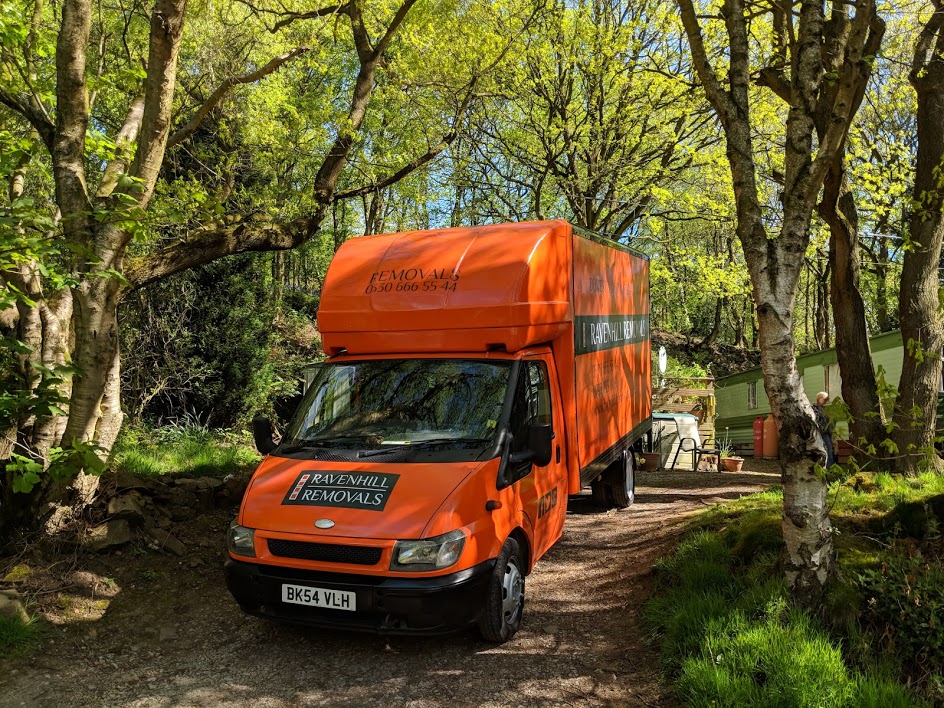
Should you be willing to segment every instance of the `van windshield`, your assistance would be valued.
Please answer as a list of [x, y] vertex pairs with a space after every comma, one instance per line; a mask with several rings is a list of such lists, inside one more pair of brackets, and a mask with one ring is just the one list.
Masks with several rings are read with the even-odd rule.
[[511, 361], [404, 359], [348, 362], [324, 365], [315, 376], [282, 443], [285, 447], [313, 444], [335, 447], [380, 448], [387, 445], [438, 444], [486, 445], [494, 441], [509, 380]]

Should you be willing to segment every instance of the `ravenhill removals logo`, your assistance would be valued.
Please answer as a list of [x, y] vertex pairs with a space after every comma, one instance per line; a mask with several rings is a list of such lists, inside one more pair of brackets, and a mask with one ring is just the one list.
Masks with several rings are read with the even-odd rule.
[[391, 493], [399, 477], [399, 474], [372, 472], [368, 473], [352, 472], [333, 472], [305, 471], [298, 476], [283, 499], [282, 505], [299, 505], [383, 511]]

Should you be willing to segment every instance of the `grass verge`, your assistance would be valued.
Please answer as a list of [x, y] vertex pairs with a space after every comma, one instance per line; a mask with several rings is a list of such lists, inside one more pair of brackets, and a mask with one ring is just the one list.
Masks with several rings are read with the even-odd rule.
[[10, 617], [0, 616], [0, 657], [9, 657], [20, 653], [27, 649], [37, 640], [39, 632], [34, 619], [25, 620], [17, 616]]
[[123, 430], [112, 452], [111, 467], [145, 478], [167, 475], [192, 476], [219, 476], [251, 468], [259, 462], [260, 458], [255, 449], [248, 444], [243, 437], [230, 431], [213, 430], [200, 426], [180, 426], [172, 425], [159, 428], [136, 428]]
[[791, 605], [780, 564], [783, 547], [781, 528], [782, 493], [775, 489], [715, 507], [696, 518], [692, 531], [675, 552], [657, 563], [658, 591], [646, 606], [645, 619], [661, 646], [663, 661], [683, 702], [691, 706], [905, 706], [938, 704], [944, 697], [939, 679], [944, 653], [939, 623], [944, 619], [944, 578], [940, 524], [944, 519], [944, 479], [933, 474], [907, 480], [881, 474], [861, 475], [830, 487], [840, 578], [828, 588], [821, 613], [814, 616]]

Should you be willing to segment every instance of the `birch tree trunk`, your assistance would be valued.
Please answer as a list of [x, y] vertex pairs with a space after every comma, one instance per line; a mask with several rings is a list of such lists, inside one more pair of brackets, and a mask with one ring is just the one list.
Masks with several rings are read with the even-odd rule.
[[[777, 4], [764, 10], [772, 13], [774, 63], [755, 73], [790, 105], [783, 142], [785, 175], [781, 197], [783, 223], [777, 235], [769, 239], [759, 197], [749, 90], [753, 70], [747, 17], [760, 8], [746, 8], [744, 0], [724, 0], [720, 10], [727, 41], [720, 53], [727, 61], [726, 71], [719, 73], [709, 58], [700, 26], [702, 19], [691, 0], [677, 0], [697, 75], [724, 129], [737, 209], [736, 229], [750, 273], [758, 321], [765, 388], [778, 423], [784, 499], [783, 530], [786, 549], [785, 574], [796, 598], [810, 604], [817, 602], [833, 568], [832, 530], [826, 505], [826, 488], [815, 467], [826, 462], [826, 452], [797, 370], [793, 337], [795, 298], [810, 235], [810, 225], [817, 198], [830, 166], [839, 154], [855, 111], [855, 97], [861, 89], [865, 48], [870, 32], [874, 32], [875, 6], [871, 0], [858, 0], [851, 21], [845, 3], [833, 2], [831, 23], [846, 23], [829, 59], [835, 63], [835, 90], [824, 91], [826, 25], [823, 4], [817, 0], [802, 0], [796, 24], [791, 7], [786, 11]], [[828, 126], [813, 152], [816, 114], [829, 114]]]

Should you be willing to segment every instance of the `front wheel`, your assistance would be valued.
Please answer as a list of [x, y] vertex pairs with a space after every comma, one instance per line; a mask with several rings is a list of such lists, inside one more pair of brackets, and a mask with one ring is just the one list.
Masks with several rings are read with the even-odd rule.
[[525, 587], [525, 578], [521, 552], [518, 542], [513, 538], [507, 538], [497, 559], [487, 590], [484, 610], [479, 622], [479, 630], [484, 639], [491, 642], [504, 643], [513, 637], [520, 627], [524, 607]]
[[631, 450], [626, 450], [616, 465], [610, 470], [609, 479], [609, 495], [614, 507], [621, 509], [627, 508], [633, 503], [635, 494], [635, 472], [634, 455]]

